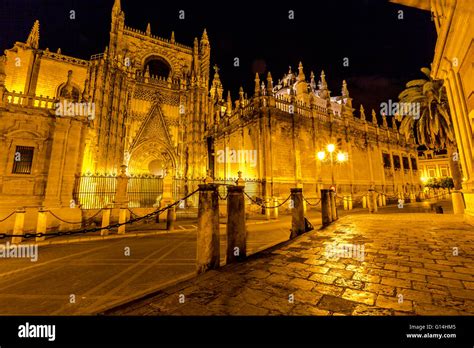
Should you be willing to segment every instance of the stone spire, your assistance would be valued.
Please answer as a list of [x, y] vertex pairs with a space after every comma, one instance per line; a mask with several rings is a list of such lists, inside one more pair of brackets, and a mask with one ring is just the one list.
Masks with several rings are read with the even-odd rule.
[[146, 35], [149, 36], [151, 35], [151, 26], [149, 22], [147, 25], [146, 31]]
[[319, 96], [324, 99], [329, 99], [329, 92], [327, 82], [326, 82], [324, 70], [322, 70], [320, 78], [320, 81], [318, 86], [319, 90]]
[[232, 112], [232, 102], [231, 95], [230, 91], [228, 91], [227, 98], [227, 105], [226, 112], [227, 116], [231, 116]]
[[86, 79], [84, 85], [84, 89], [82, 95], [82, 100], [83, 102], [87, 102], [89, 99], [89, 81], [90, 80]]
[[386, 115], [384, 114], [386, 113], [382, 113], [382, 115], [383, 127], [388, 128], [387, 119]]
[[376, 113], [374, 109], [372, 109], [372, 121], [373, 125], [377, 126], [378, 123], [377, 122]]
[[40, 21], [36, 20], [27, 39], [27, 43], [26, 41], [27, 46], [32, 47], [30, 48], [38, 49], [39, 45], [39, 40], [40, 36], [39, 31], [39, 22]]
[[114, 3], [112, 10], [112, 13], [115, 14], [120, 14], [121, 10], [121, 1], [119, 0], [115, 0]]
[[360, 118], [362, 121], [366, 121], [366, 117], [364, 108], [362, 104], [360, 106]]
[[349, 96], [349, 92], [347, 88], [347, 84], [345, 80], [343, 80], [342, 88], [341, 93], [342, 97], [344, 98], [348, 98]]
[[273, 91], [273, 83], [272, 76], [270, 72], [270, 70], [267, 75], [267, 95], [272, 95]]
[[200, 66], [200, 75], [203, 82], [206, 86], [207, 89], [208, 80], [210, 75], [210, 45], [209, 40], [206, 29], [204, 29], [201, 39], [200, 44], [199, 56]]
[[298, 68], [298, 75], [297, 80], [300, 81], [305, 81], [305, 74], [304, 74], [302, 62], [300, 60]]
[[207, 31], [208, 30], [204, 29], [201, 39], [201, 43], [204, 42], [205, 42], [209, 43], [208, 34], [207, 36]]
[[398, 130], [395, 117], [392, 117], [392, 129], [396, 132], [398, 132]]
[[175, 43], [175, 35], [174, 31], [172, 31], [171, 36], [170, 42], [173, 44]]
[[310, 76], [310, 86], [312, 91], [316, 90], [317, 86], [317, 85], [315, 81], [315, 76], [313, 71], [311, 71]]
[[239, 101], [241, 106], [243, 106], [244, 96], [244, 91], [242, 85], [239, 90]]
[[210, 92], [212, 98], [218, 101], [222, 100], [223, 91], [222, 82], [221, 84], [219, 73], [218, 74], [219, 69], [217, 65], [213, 65], [215, 66], [213, 68], [215, 72], [214, 75]]
[[60, 92], [60, 97], [61, 97], [65, 99], [72, 99], [73, 95], [73, 91], [72, 78], [73, 71], [69, 69], [67, 77], [67, 81], [65, 85], [62, 88]]
[[257, 72], [254, 80], [255, 81], [254, 96], [258, 97], [260, 94], [260, 81], [258, 73]]
[[149, 65], [147, 65], [146, 68], [145, 73], [144, 75], [145, 79], [149, 79], [150, 78], [150, 74]]
[[320, 77], [320, 81], [318, 87], [321, 90], [327, 90], [328, 88], [327, 82], [326, 82], [324, 70], [322, 70], [321, 73]]

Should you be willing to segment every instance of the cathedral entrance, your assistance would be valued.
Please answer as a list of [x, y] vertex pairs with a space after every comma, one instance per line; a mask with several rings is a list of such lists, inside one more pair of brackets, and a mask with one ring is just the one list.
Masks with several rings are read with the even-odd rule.
[[[172, 196], [173, 178], [175, 174], [175, 165], [176, 161], [173, 152], [162, 143], [155, 140], [149, 140], [135, 146], [131, 151], [128, 166], [128, 172], [130, 176], [129, 183], [131, 184], [134, 178], [136, 178], [136, 187], [132, 188], [129, 184], [129, 200], [131, 205], [140, 206], [159, 206], [162, 200]], [[133, 192], [136, 192], [135, 197], [146, 197], [146, 202], [141, 198], [139, 202], [133, 203]], [[137, 179], [142, 177], [142, 181]], [[142, 193], [138, 194], [139, 190]]]

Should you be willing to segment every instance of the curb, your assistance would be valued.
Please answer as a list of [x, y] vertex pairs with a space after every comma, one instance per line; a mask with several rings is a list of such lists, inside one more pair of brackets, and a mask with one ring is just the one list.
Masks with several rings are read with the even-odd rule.
[[141, 293], [137, 294], [132, 297], [120, 300], [108, 305], [102, 306], [102, 309], [97, 310], [91, 315], [103, 316], [107, 315], [107, 312], [115, 311], [127, 306], [127, 307], [139, 302], [158, 295], [166, 289], [176, 285], [180, 283], [188, 281], [197, 277], [196, 272], [192, 272], [184, 275], [178, 278], [162, 283], [159, 287], [152, 290], [146, 290]]

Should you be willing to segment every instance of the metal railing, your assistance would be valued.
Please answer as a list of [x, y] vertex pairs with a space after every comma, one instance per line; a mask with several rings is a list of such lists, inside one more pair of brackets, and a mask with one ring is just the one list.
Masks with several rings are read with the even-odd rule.
[[77, 204], [83, 209], [100, 209], [114, 202], [117, 182], [116, 176], [104, 174], [105, 175], [95, 174], [86, 174], [84, 175], [78, 176], [77, 175], [73, 193], [73, 198], [76, 204]]
[[149, 175], [131, 175], [128, 180], [127, 193], [128, 198], [129, 202], [128, 206], [131, 208], [144, 207], [152, 207], [158, 204], [163, 194], [163, 179], [161, 176]]

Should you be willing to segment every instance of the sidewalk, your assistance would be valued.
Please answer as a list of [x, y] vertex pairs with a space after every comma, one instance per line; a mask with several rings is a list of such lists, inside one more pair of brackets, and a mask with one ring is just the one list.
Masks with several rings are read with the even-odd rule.
[[[474, 228], [464, 223], [459, 216], [442, 214], [380, 213], [375, 215], [355, 214], [346, 216], [325, 230], [316, 230], [248, 258], [246, 262], [223, 267], [159, 292], [152, 296], [106, 312], [107, 315], [474, 315]], [[326, 246], [335, 243], [355, 244], [364, 247], [364, 261], [352, 257], [326, 257]]]

